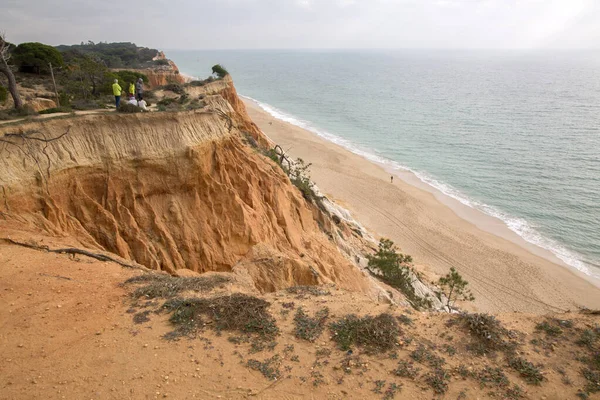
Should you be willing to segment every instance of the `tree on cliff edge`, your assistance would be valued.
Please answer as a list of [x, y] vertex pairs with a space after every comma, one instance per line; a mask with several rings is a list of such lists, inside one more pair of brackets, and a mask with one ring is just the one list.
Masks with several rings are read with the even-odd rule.
[[17, 88], [16, 81], [13, 73], [8, 64], [8, 60], [10, 59], [10, 46], [8, 42], [6, 42], [4, 34], [0, 33], [0, 73], [4, 74], [8, 81], [8, 89], [13, 99], [15, 108], [19, 109], [23, 107], [22, 101], [18, 93]]

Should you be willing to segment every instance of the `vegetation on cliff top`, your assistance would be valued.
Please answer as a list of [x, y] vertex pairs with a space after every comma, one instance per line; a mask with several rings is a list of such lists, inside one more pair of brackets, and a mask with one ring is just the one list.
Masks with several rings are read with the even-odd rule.
[[159, 53], [157, 49], [142, 47], [138, 47], [135, 43], [125, 42], [108, 43], [104, 42], [95, 43], [89, 40], [87, 43], [82, 42], [78, 45], [62, 45], [55, 47], [61, 52], [65, 54], [65, 57], [77, 57], [88, 56], [101, 62], [108, 68], [141, 68], [153, 65], [159, 65], [162, 63], [154, 63], [152, 59]]

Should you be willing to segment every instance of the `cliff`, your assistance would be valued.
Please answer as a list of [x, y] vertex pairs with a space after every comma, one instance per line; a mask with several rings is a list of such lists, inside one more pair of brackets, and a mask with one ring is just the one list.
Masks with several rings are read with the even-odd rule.
[[[250, 136], [259, 143], [269, 142], [247, 116], [244, 105], [238, 98], [231, 80], [225, 79], [203, 89], [207, 93], [212, 93], [209, 107], [199, 111], [172, 113], [89, 115], [77, 118], [25, 123], [17, 128], [1, 128], [5, 141], [4, 155], [0, 160], [0, 183], [2, 190], [0, 230], [25, 233], [34, 231], [93, 250], [104, 250], [152, 269], [175, 273], [179, 268], [201, 272], [227, 271], [250, 277], [255, 288], [261, 291], [272, 291], [295, 285], [334, 283], [348, 289], [375, 293], [381, 290], [343, 254], [332, 238], [333, 223], [305, 200], [279, 167], [245, 140]], [[48, 143], [30, 138], [59, 138]]]

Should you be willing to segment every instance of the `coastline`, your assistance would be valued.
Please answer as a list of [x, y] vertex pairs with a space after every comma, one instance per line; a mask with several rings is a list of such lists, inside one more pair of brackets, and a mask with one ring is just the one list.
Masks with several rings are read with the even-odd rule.
[[[311, 176], [322, 192], [346, 208], [374, 234], [391, 238], [405, 252], [414, 256], [417, 267], [429, 280], [435, 281], [453, 265], [470, 282], [477, 301], [465, 307], [487, 312], [558, 312], [579, 307], [600, 308], [600, 282], [567, 265], [549, 251], [528, 242], [512, 231], [500, 220], [468, 206], [426, 184], [410, 171], [399, 170], [371, 161], [309, 131], [273, 117], [252, 100], [244, 98], [249, 114], [265, 134], [290, 152], [291, 157], [300, 157], [312, 164]], [[390, 174], [399, 178], [390, 183]]]

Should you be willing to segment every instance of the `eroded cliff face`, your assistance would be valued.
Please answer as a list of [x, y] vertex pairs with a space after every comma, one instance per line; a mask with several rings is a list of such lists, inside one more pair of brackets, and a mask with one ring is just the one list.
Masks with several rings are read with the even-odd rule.
[[[246, 142], [248, 133], [261, 142], [268, 142], [247, 116], [231, 82], [227, 80], [205, 90], [213, 93], [210, 108], [199, 112], [96, 115], [25, 124], [17, 128], [2, 128], [1, 134], [14, 144], [3, 144], [0, 162], [1, 210], [0, 231], [40, 233], [90, 249], [105, 250], [148, 267], [173, 273], [183, 268], [199, 272], [214, 271], [231, 271], [248, 278], [259, 291], [271, 291], [291, 286], [334, 282], [344, 288], [369, 292], [376, 291], [371, 282], [340, 250], [333, 241], [332, 222], [305, 200], [279, 167]], [[19, 132], [36, 132], [33, 137], [60, 138], [47, 143], [18, 136]]]

